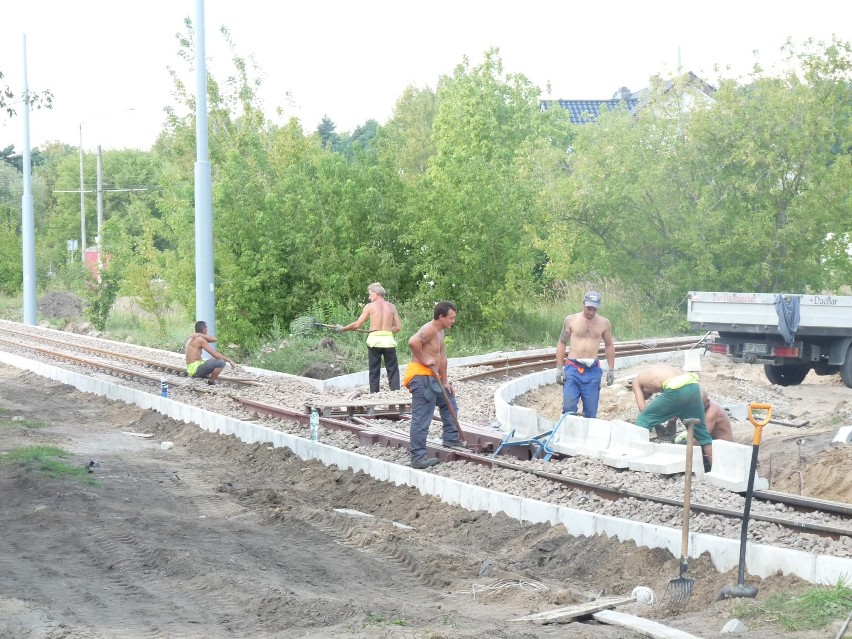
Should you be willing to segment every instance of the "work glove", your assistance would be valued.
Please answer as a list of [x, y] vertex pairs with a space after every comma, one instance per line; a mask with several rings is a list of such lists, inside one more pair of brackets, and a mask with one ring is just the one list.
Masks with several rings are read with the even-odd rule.
[[615, 379], [615, 370], [613, 369], [608, 369], [606, 375], [606, 382], [607, 386], [611, 386], [614, 383]]
[[564, 385], [566, 378], [565, 372], [563, 366], [558, 369], [557, 383], [560, 385]]
[[338, 332], [343, 332], [343, 326], [339, 324], [338, 323], [335, 327], [335, 330]]

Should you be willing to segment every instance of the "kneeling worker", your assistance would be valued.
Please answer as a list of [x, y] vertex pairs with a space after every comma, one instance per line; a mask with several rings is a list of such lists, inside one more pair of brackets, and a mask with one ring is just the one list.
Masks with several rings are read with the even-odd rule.
[[[633, 390], [640, 413], [636, 421], [638, 425], [650, 430], [672, 418], [689, 419], [694, 418], [700, 420], [694, 429], [695, 440], [702, 448], [705, 469], [709, 469], [712, 463], [712, 439], [707, 429], [705, 411], [697, 376], [693, 373], [686, 373], [681, 369], [663, 364], [656, 364], [645, 369], [637, 375], [633, 382]], [[646, 405], [646, 400], [656, 393], [660, 395]]]

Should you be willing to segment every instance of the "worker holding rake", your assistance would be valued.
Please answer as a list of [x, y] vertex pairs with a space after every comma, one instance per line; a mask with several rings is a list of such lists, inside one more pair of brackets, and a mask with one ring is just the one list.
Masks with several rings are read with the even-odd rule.
[[448, 362], [445, 350], [445, 331], [452, 327], [456, 318], [456, 308], [450, 301], [441, 301], [435, 305], [432, 319], [408, 340], [413, 359], [406, 368], [404, 384], [412, 394], [412, 413], [410, 433], [411, 466], [420, 470], [439, 464], [439, 459], [427, 457], [427, 437], [436, 405], [439, 409], [443, 426], [443, 446], [451, 448], [465, 449], [456, 420], [458, 412], [453, 388], [447, 381]]
[[357, 320], [345, 326], [336, 326], [339, 332], [358, 330], [368, 319], [370, 323], [370, 330], [367, 338], [370, 393], [376, 393], [380, 391], [381, 368], [383, 359], [387, 372], [390, 391], [400, 390], [400, 380], [395, 340], [394, 335], [401, 330], [401, 322], [395, 305], [385, 300], [385, 289], [378, 281], [368, 286], [369, 303], [365, 305], [362, 313]]

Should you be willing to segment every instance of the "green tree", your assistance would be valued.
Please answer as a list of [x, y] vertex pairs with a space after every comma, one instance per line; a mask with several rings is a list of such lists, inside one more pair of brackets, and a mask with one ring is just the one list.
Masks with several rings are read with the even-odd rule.
[[412, 248], [411, 263], [420, 282], [420, 297], [425, 300], [452, 299], [458, 302], [469, 321], [497, 324], [522, 306], [524, 298], [536, 290], [536, 253], [529, 249], [535, 242], [535, 228], [541, 220], [536, 204], [535, 182], [527, 179], [527, 157], [549, 147], [548, 122], [537, 108], [540, 91], [522, 75], [504, 73], [498, 50], [490, 50], [479, 66], [472, 66], [467, 59], [455, 69], [454, 75], [440, 79], [437, 92], [438, 106], [433, 135], [436, 152], [411, 201], [409, 217], [412, 221], [405, 239]]
[[379, 135], [379, 145], [383, 153], [397, 168], [403, 179], [412, 184], [424, 176], [431, 160], [438, 153], [433, 138], [433, 124], [438, 108], [438, 101], [436, 93], [427, 87], [420, 89], [409, 85], [398, 99], [391, 118]]

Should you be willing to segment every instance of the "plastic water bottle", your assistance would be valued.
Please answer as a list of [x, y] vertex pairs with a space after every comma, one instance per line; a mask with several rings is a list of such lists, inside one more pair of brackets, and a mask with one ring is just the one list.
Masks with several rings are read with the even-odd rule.
[[310, 419], [310, 442], [317, 442], [319, 438], [319, 416], [316, 408], [313, 408], [311, 412]]
[[168, 397], [168, 384], [165, 378], [166, 377], [161, 377], [161, 396], [164, 397]]

